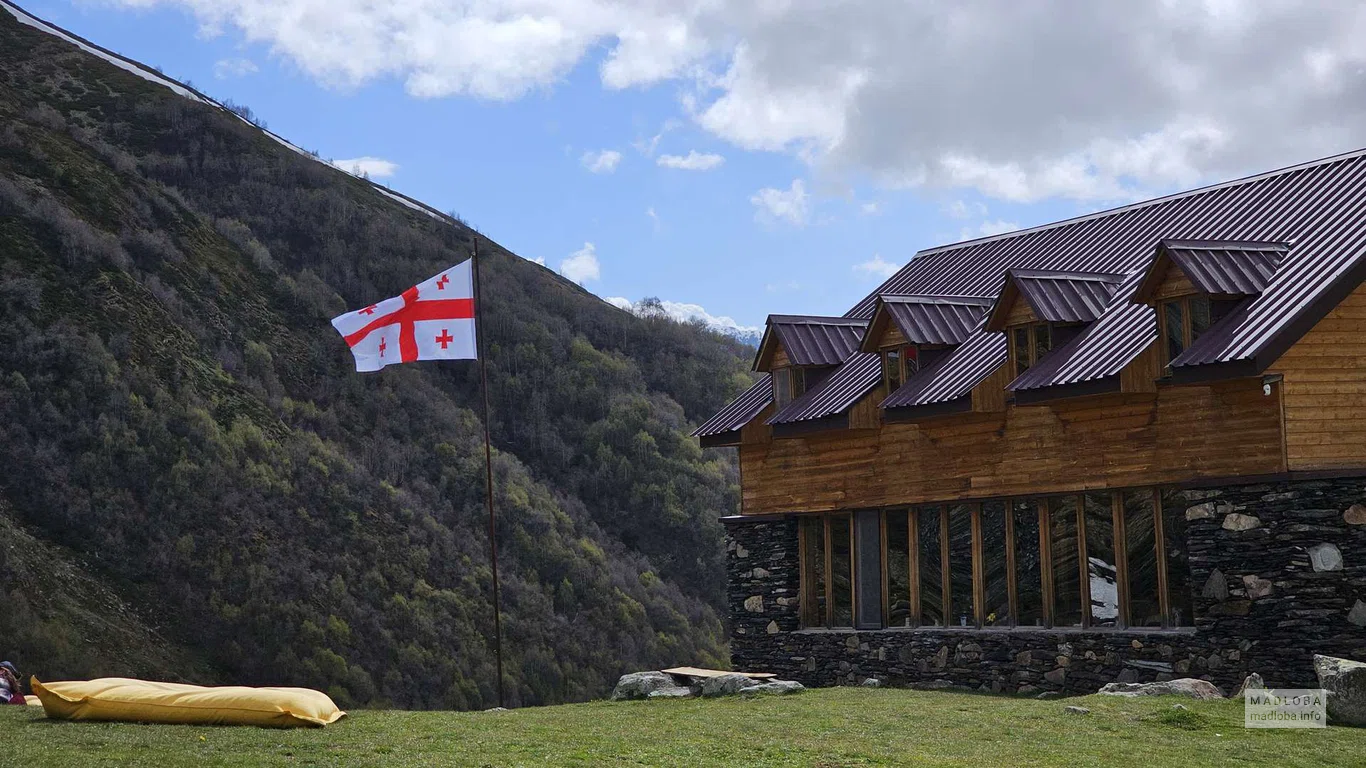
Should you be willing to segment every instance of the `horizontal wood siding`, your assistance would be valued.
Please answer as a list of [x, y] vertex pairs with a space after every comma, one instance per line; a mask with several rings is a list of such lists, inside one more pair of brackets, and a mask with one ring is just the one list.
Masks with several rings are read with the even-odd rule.
[[1037, 406], [1007, 406], [1003, 412], [947, 416], [909, 424], [884, 424], [879, 428], [741, 445], [742, 511], [746, 514], [844, 509], [1182, 482], [1198, 478], [1268, 474], [1284, 471], [1279, 397], [1263, 397], [1260, 378], [1203, 386], [1163, 387], [1159, 392], [1092, 396]]
[[775, 339], [773, 343], [773, 349], [772, 358], [768, 370], [789, 366], [790, 362], [789, 358], [782, 344]]
[[1366, 284], [1359, 287], [1275, 362], [1268, 371], [1284, 374], [1284, 389], [1287, 461], [1291, 471], [1366, 467]]
[[1038, 316], [1021, 293], [1017, 289], [1014, 293], [1014, 299], [1005, 320], [1007, 326], [1038, 322]]

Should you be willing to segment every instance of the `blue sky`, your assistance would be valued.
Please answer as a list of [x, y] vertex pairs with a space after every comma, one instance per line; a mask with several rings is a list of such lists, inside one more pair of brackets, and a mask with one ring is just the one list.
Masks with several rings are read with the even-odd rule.
[[[1180, 52], [1181, 66], [1155, 75], [1107, 42], [1138, 18], [1095, 18], [1073, 35], [1096, 59], [1081, 69], [1065, 49], [1049, 62], [1047, 37], [1078, 14], [1026, 20], [1040, 29], [1035, 39], [983, 3], [980, 15], [945, 20], [922, 8], [914, 32], [940, 24], [931, 41], [957, 34], [980, 51], [971, 59], [956, 46], [939, 56], [900, 33], [881, 37], [891, 18], [908, 25], [905, 9], [876, 0], [854, 2], [835, 20], [777, 2], [760, 17], [695, 3], [519, 0], [394, 0], [403, 10], [376, 12], [356, 0], [80, 0], [26, 2], [28, 11], [197, 87], [218, 99], [245, 104], [281, 136], [328, 159], [374, 158], [372, 178], [465, 219], [518, 254], [564, 271], [602, 297], [657, 297], [758, 326], [769, 312], [840, 314], [920, 248], [1051, 220], [1354, 147], [1362, 123], [1354, 108], [1332, 105], [1362, 81], [1363, 48], [1352, 40], [1360, 14], [1285, 36], [1286, 19], [1230, 1], [1203, 15], [1175, 16], [1159, 9], [1150, 19], [1176, 30], [1216, 34], [1212, 52]], [[1266, 76], [1242, 65], [1234, 53], [1263, 34], [1292, 49], [1279, 64], [1324, 82], [1320, 99], [1302, 95], [1302, 113], [1249, 133], [1240, 110], [1285, 94], [1265, 94]], [[1028, 44], [1014, 51], [998, 39], [1001, 30], [1023, 32]], [[478, 21], [479, 47], [456, 43]], [[428, 17], [446, 26], [426, 40]], [[1020, 56], [1039, 72], [1021, 74]]]

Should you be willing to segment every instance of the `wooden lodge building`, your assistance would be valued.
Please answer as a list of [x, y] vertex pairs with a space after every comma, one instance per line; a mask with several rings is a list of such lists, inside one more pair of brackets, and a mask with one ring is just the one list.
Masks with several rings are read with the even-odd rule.
[[1312, 685], [1311, 653], [1366, 658], [1366, 150], [1018, 232], [925, 250], [842, 317], [772, 315], [756, 357], [757, 383], [695, 432], [705, 446], [738, 448], [742, 489], [740, 514], [726, 519], [733, 664], [817, 684], [857, 684], [870, 677], [892, 684], [955, 684], [983, 690], [1092, 692], [1103, 683], [1203, 676], [1231, 690], [1250, 671], [1278, 685]]

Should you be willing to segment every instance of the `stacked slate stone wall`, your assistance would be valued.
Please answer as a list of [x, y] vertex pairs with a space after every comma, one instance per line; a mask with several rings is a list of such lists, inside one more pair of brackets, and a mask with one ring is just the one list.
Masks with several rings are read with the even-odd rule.
[[1366, 478], [1291, 481], [1184, 491], [1195, 627], [1178, 630], [983, 629], [931, 628], [870, 631], [799, 629], [797, 538], [795, 519], [729, 520], [729, 598], [733, 630], [730, 653], [736, 670], [771, 672], [813, 686], [856, 684], [873, 677], [892, 685], [960, 686], [976, 690], [1024, 694], [1045, 691], [1084, 695], [1109, 682], [1145, 682], [1183, 677], [1207, 678], [1231, 693], [1247, 673], [1258, 672], [1273, 686], [1310, 687], [1316, 684], [1310, 657], [1314, 652], [1366, 661]]

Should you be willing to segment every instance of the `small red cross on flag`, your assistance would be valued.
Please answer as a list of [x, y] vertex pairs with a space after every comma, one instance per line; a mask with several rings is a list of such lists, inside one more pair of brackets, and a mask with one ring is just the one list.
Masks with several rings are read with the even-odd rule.
[[[376, 371], [390, 364], [428, 360], [475, 359], [477, 354], [471, 261], [466, 261], [407, 290], [401, 295], [334, 318], [331, 323], [342, 335], [353, 353], [358, 372]], [[389, 353], [396, 346], [399, 354]]]

